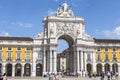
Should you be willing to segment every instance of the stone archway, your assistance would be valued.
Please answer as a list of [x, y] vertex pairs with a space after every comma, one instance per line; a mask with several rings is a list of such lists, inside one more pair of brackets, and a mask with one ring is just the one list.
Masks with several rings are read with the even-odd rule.
[[12, 76], [12, 63], [11, 65], [10, 63], [6, 65], [6, 70], [7, 76]]
[[21, 76], [22, 71], [22, 67], [20, 63], [19, 63], [15, 65], [15, 76]]
[[[61, 40], [65, 40], [66, 42], [67, 44], [68, 42], [68, 49], [67, 47], [64, 51], [64, 55], [67, 56], [67, 62], [66, 63], [64, 62], [64, 64], [61, 63], [56, 64], [60, 66], [60, 69], [57, 71], [66, 72], [66, 70], [70, 69], [69, 70], [69, 72], [74, 72], [74, 64], [73, 66], [75, 57], [74, 52], [74, 48], [76, 47], [72, 47], [74, 43], [74, 39], [69, 35], [60, 35], [58, 39], [59, 40], [60, 39]], [[63, 68], [63, 66], [65, 63], [66, 67]], [[59, 44], [62, 45], [64, 44]], [[62, 55], [61, 54], [61, 56], [62, 56]], [[57, 58], [58, 58], [58, 57], [57, 56]], [[65, 57], [64, 56], [64, 58], [65, 58]], [[60, 64], [62, 65], [59, 65]], [[57, 67], [58, 67], [58, 66], [57, 65]]]
[[106, 74], [109, 70], [110, 73], [110, 64], [106, 63], [104, 66], [105, 72]]
[[[80, 17], [72, 17], [74, 16], [72, 11], [67, 4], [68, 3], [64, 3], [60, 6], [62, 7], [59, 7], [55, 16], [51, 16], [45, 17], [43, 21], [44, 25], [44, 32], [39, 35], [39, 36], [43, 37], [43, 40], [41, 42], [43, 46], [41, 48], [43, 51], [43, 56], [44, 60], [43, 65], [43, 74], [47, 72], [48, 73], [57, 73], [57, 51], [56, 53], [58, 43], [57, 42], [58, 39], [63, 39], [67, 41], [69, 45], [69, 48], [66, 50], [69, 52], [68, 57], [70, 57], [69, 63], [67, 68], [68, 72], [73, 73], [79, 73], [81, 71], [85, 70], [85, 68], [86, 64], [84, 64], [85, 60], [85, 51], [90, 50], [90, 52], [93, 52], [93, 48], [91, 47], [94, 43], [94, 40], [86, 33], [85, 32], [85, 28], [84, 19]], [[37, 40], [36, 43], [37, 45]], [[91, 49], [88, 49], [89, 48]], [[35, 64], [34, 65], [35, 67]]]
[[87, 65], [87, 71], [88, 73], [92, 72], [92, 66], [89, 62]]
[[118, 64], [113, 64], [112, 67], [112, 71], [114, 72], [118, 72]]
[[2, 73], [2, 64], [0, 62], [0, 73]]
[[28, 63], [26, 63], [24, 67], [24, 75], [26, 76], [30, 76], [31, 74], [31, 65]]
[[102, 63], [101, 65], [100, 63], [96, 65], [97, 73], [98, 76], [99, 74], [99, 77], [102, 72]]
[[36, 76], [42, 76], [42, 71], [43, 67], [42, 69], [42, 64], [38, 63], [37, 65], [36, 63]]

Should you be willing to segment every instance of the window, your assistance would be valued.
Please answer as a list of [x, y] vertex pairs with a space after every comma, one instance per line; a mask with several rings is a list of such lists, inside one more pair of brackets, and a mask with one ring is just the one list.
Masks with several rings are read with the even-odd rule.
[[105, 47], [105, 51], [108, 51], [107, 47], [106, 49]]
[[20, 60], [20, 53], [17, 53], [17, 59]]
[[113, 52], [113, 60], [116, 60], [116, 52]]
[[21, 50], [21, 47], [17, 47], [17, 50]]
[[110, 60], [108, 58], [108, 53], [106, 51], [105, 56], [105, 61], [106, 61]]
[[2, 53], [0, 51], [0, 61], [2, 58]]
[[30, 58], [30, 53], [26, 53], [26, 60], [29, 60]]
[[99, 51], [98, 53], [98, 61], [102, 60], [101, 59], [101, 56]]
[[38, 54], [38, 59], [41, 59], [42, 57], [41, 53]]
[[2, 46], [0, 46], [0, 50], [2, 50]]
[[11, 58], [11, 53], [9, 51], [8, 56], [8, 60], [12, 59]]
[[91, 55], [89, 54], [87, 54], [87, 60], [90, 61], [91, 61]]
[[98, 48], [97, 51], [100, 51], [100, 48]]
[[11, 47], [8, 47], [8, 50], [12, 50]]
[[113, 51], [114, 52], [117, 50], [114, 48]]
[[30, 47], [27, 47], [27, 50], [30, 50]]

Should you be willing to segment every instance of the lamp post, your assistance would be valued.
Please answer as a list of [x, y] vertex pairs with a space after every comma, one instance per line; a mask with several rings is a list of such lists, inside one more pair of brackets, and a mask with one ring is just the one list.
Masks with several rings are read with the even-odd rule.
[[116, 58], [114, 58], [114, 71], [116, 74]]

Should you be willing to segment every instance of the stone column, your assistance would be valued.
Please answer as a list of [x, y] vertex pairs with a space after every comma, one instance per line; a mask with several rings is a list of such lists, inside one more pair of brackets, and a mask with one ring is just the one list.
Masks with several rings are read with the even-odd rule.
[[102, 71], [105, 72], [105, 69], [103, 64], [102, 67]]
[[55, 50], [53, 53], [53, 65], [54, 69], [53, 67], [53, 71], [56, 75], [57, 71], [57, 52]]
[[77, 51], [77, 73], [81, 72], [80, 71], [80, 67], [79, 56], [79, 51]]
[[85, 65], [84, 69], [87, 73], [87, 67], [86, 69], [87, 63], [87, 53], [85, 51], [84, 56], [85, 59], [84, 62], [85, 60], [84, 64], [85, 62], [84, 67]]
[[112, 65], [110, 63], [110, 71], [112, 71]]
[[15, 75], [15, 64], [13, 64], [12, 69], [12, 77], [16, 76]]
[[53, 65], [52, 67], [53, 63], [53, 59], [52, 54], [52, 50], [50, 50], [50, 55], [49, 53], [50, 57], [49, 62], [50, 62], [49, 69], [50, 71], [48, 72], [52, 73], [53, 71]]
[[74, 65], [73, 63], [74, 70], [74, 74], [78, 73], [77, 72], [77, 52], [74, 51], [74, 55], [73, 53], [74, 57], [73, 55], [74, 59], [73, 58], [74, 61]]
[[6, 73], [6, 66], [5, 65], [7, 64], [3, 63], [2, 66], [3, 71], [2, 72], [3, 74]]
[[93, 66], [93, 72], [96, 72], [96, 65], [95, 58], [95, 54], [96, 53], [92, 52], [92, 56]]
[[24, 64], [22, 62], [22, 69], [21, 76], [25, 75], [24, 74]]
[[43, 75], [46, 74], [46, 50], [44, 48], [43, 59]]
[[120, 76], [120, 65], [118, 63], [118, 72]]
[[32, 66], [32, 76], [36, 76], [36, 60], [38, 55], [37, 51], [34, 51], [33, 53]]
[[81, 51], [81, 70], [82, 72], [84, 70], [83, 63], [84, 65], [83, 60], [83, 51]]

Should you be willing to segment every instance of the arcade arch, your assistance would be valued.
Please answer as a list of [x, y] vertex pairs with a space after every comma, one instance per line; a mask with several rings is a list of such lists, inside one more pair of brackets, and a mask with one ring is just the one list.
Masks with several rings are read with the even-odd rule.
[[114, 72], [118, 72], [118, 64], [113, 64], [112, 67], [112, 71]]
[[31, 74], [31, 65], [28, 63], [26, 63], [24, 67], [24, 75], [26, 76], [30, 76]]
[[[57, 39], [57, 43], [60, 39], [61, 40], [65, 43], [67, 44], [60, 44], [56, 47], [59, 48], [57, 47], [61, 48], [59, 46], [63, 47], [60, 45], [68, 45], [66, 47], [62, 46], [64, 47], [64, 49], [62, 53], [65, 53], [63, 54], [67, 56], [66, 59], [66, 61], [67, 59], [66, 64], [63, 62], [62, 65], [60, 65], [59, 64], [59, 62], [57, 66], [59, 65], [60, 67], [62, 68], [56, 71], [61, 71], [65, 72], [69, 70], [71, 72], [73, 72], [73, 66], [72, 68], [73, 64], [73, 59], [74, 59], [73, 55], [74, 57], [73, 52], [74, 54], [73, 49], [75, 48], [71, 46], [74, 44], [74, 41], [72, 37], [68, 35], [62, 35]], [[66, 65], [66, 69], [64, 68], [63, 70], [63, 65], [65, 65]], [[58, 53], [58, 52], [57, 51], [57, 53]], [[64, 63], [65, 64], [63, 64], [63, 63]], [[57, 68], [57, 69], [58, 69], [59, 68]]]
[[87, 71], [88, 73], [92, 72], [92, 66], [89, 62], [87, 65]]
[[42, 64], [38, 63], [37, 65], [36, 63], [36, 76], [42, 76], [42, 71], [43, 69]]
[[13, 64], [9, 63], [7, 64], [6, 65], [6, 70], [7, 76], [12, 76], [12, 65]]
[[0, 73], [2, 73], [2, 64], [0, 62]]
[[19, 63], [18, 62], [15, 66], [15, 76], [21, 76], [22, 70], [22, 65]]
[[98, 63], [96, 66], [97, 71], [97, 75], [100, 75], [102, 72], [102, 64]]
[[106, 74], [109, 70], [110, 73], [110, 64], [106, 63], [104, 66], [105, 72]]

